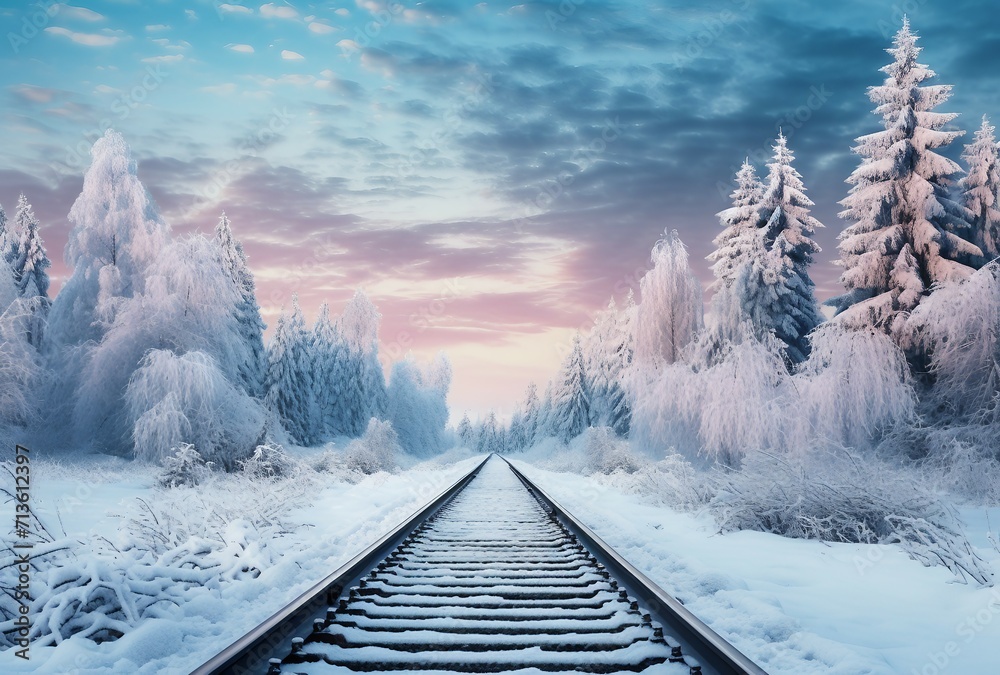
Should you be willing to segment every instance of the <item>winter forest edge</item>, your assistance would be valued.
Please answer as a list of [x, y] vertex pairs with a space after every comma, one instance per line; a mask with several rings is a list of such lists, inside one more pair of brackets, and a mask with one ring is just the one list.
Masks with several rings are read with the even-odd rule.
[[[883, 84], [868, 90], [883, 129], [855, 140], [860, 164], [848, 179], [839, 249], [844, 293], [819, 306], [808, 271], [818, 248], [811, 237], [819, 227], [788, 141], [779, 134], [765, 168], [744, 162], [733, 182], [732, 207], [718, 214], [708, 312], [680, 236], [668, 229], [655, 244], [637, 295], [612, 299], [588, 331], [576, 336], [559, 371], [541, 392], [532, 383], [508, 420], [492, 414], [448, 428], [451, 367], [444, 353], [426, 365], [407, 357], [384, 370], [379, 351], [379, 311], [360, 289], [338, 314], [325, 303], [310, 326], [294, 296], [277, 321], [266, 347], [253, 273], [239, 240], [239, 225], [222, 214], [212, 235], [173, 236], [139, 179], [140, 169], [121, 135], [111, 130], [94, 144], [82, 190], [67, 217], [73, 228], [64, 254], [73, 274], [50, 300], [43, 230], [23, 194], [10, 221], [0, 207], [0, 301], [0, 437], [7, 449], [19, 441], [52, 455], [113, 456], [154, 471], [165, 504], [209, 486], [252, 501], [251, 485], [274, 484], [279, 504], [303, 499], [302, 487], [331, 474], [354, 482], [432, 458], [509, 453], [582, 474], [633, 475], [674, 509], [711, 511], [720, 532], [754, 530], [801, 539], [895, 545], [923, 565], [945, 566], [959, 581], [991, 587], [995, 573], [968, 542], [953, 504], [997, 505], [1000, 492], [1000, 148], [986, 117], [965, 146], [963, 167], [935, 152], [963, 136], [951, 124], [958, 115], [935, 111], [948, 100], [950, 87], [924, 83], [936, 74], [918, 61], [917, 37], [905, 22], [893, 42]], [[117, 639], [160, 611], [141, 591], [144, 567], [177, 571], [193, 558], [197, 573], [158, 576], [159, 592], [181, 603], [189, 586], [226, 583], [277, 564], [283, 527], [272, 514], [250, 516], [255, 546], [266, 552], [247, 563], [247, 546], [193, 546], [192, 540], [238, 521], [253, 502], [240, 500], [221, 523], [155, 542], [144, 529], [165, 505], [129, 513], [130, 545], [112, 566], [70, 583], [90, 601], [67, 606], [54, 582], [40, 595], [43, 615], [33, 638], [45, 646], [78, 634], [98, 642]], [[51, 522], [35, 513], [52, 568], [74, 566]], [[1, 645], [12, 647], [17, 606], [6, 593], [0, 603]], [[123, 574], [118, 593], [101, 593], [99, 580]], [[85, 617], [96, 602], [107, 620], [96, 622]], [[90, 554], [115, 558], [96, 542]], [[121, 593], [141, 598], [128, 609]]]

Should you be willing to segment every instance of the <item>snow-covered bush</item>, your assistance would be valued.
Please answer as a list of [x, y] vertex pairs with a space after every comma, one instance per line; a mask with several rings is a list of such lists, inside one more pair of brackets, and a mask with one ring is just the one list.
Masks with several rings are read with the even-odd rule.
[[125, 396], [128, 419], [132, 420], [135, 457], [148, 461], [161, 462], [182, 442], [193, 443], [204, 458], [226, 468], [234, 467], [235, 462], [248, 454], [264, 433], [266, 415], [261, 405], [225, 376], [211, 356], [201, 352], [189, 352], [179, 356], [168, 350], [152, 350], [145, 356], [128, 385]]
[[211, 473], [212, 462], [206, 462], [193, 445], [188, 443], [181, 443], [174, 453], [163, 458], [162, 464], [164, 468], [156, 481], [163, 487], [192, 487], [203, 483]]
[[644, 466], [646, 461], [632, 453], [628, 442], [615, 434], [614, 430], [609, 427], [591, 427], [584, 432], [583, 436], [584, 450], [589, 468], [593, 471], [604, 474], [610, 474], [616, 472], [634, 473]]
[[297, 463], [287, 454], [282, 446], [270, 441], [256, 447], [249, 457], [238, 462], [241, 473], [255, 480], [271, 480], [282, 477], [286, 477], [294, 473]]
[[805, 406], [807, 429], [799, 439], [800, 447], [809, 443], [811, 439], [852, 447], [865, 447], [875, 444], [884, 432], [914, 421], [916, 401], [905, 356], [890, 338], [872, 329], [850, 330], [835, 322], [820, 327], [811, 337], [812, 349], [810, 357], [793, 380], [800, 404]]
[[742, 454], [751, 450], [784, 448], [787, 442], [786, 433], [795, 403], [794, 390], [783, 360], [782, 344], [770, 335], [759, 341], [745, 325], [740, 342], [728, 343], [714, 364], [698, 370], [682, 361], [653, 372], [637, 370], [630, 374], [629, 389], [633, 407], [632, 437], [640, 446], [661, 456], [669, 448], [673, 447], [690, 461], [738, 466]]
[[390, 422], [371, 418], [363, 436], [351, 442], [346, 449], [344, 455], [346, 465], [348, 469], [365, 474], [372, 474], [382, 471], [391, 471], [398, 466], [398, 456], [401, 451], [399, 438]]
[[705, 472], [697, 470], [691, 463], [677, 453], [670, 453], [661, 461], [648, 463], [636, 472], [633, 492], [657, 504], [664, 504], [673, 508], [683, 510], [693, 510], [704, 506], [714, 494]]
[[943, 565], [964, 581], [970, 579], [984, 585], [992, 584], [993, 572], [977, 554], [962, 532], [958, 518], [913, 471], [892, 467], [877, 459], [841, 450], [804, 453], [782, 457], [764, 452], [748, 453], [739, 470], [720, 470], [716, 496], [710, 504], [721, 531], [756, 530], [791, 537], [837, 542], [896, 544], [925, 566]]

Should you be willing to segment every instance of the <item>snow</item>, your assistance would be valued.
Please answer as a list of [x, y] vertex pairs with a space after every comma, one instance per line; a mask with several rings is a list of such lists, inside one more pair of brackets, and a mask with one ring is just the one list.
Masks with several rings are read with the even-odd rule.
[[[995, 673], [1000, 639], [1000, 589], [955, 583], [946, 568], [924, 568], [893, 546], [821, 543], [747, 531], [720, 535], [709, 513], [681, 513], [626, 491], [617, 481], [627, 483], [627, 476], [589, 477], [547, 470], [517, 459], [513, 463], [628, 560], [771, 674], [840, 673], [846, 675], [905, 673]], [[961, 510], [970, 537], [982, 556], [996, 565], [1000, 556], [987, 539], [987, 521], [1000, 524], [1000, 508]]]
[[[164, 610], [162, 618], [146, 619], [119, 640], [100, 644], [73, 636], [56, 647], [32, 646], [30, 663], [15, 657], [13, 649], [0, 653], [0, 673], [76, 672], [80, 674], [113, 672], [141, 674], [188, 673], [376, 540], [483, 459], [475, 456], [449, 464], [431, 461], [399, 474], [376, 473], [355, 484], [332, 478], [303, 505], [283, 514], [287, 521], [307, 525], [280, 540], [282, 556], [256, 578], [243, 578], [209, 588], [197, 587], [187, 590], [179, 607]], [[41, 460], [33, 464], [34, 502], [53, 521], [57, 510], [67, 533], [77, 538], [116, 537], [122, 514], [136, 498], [154, 499], [149, 465], [112, 458], [90, 458], [62, 466]]]

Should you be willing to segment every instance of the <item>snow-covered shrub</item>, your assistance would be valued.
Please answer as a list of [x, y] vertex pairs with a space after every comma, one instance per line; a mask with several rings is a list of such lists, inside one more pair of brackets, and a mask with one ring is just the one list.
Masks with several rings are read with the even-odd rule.
[[628, 473], [636, 473], [646, 462], [632, 453], [628, 442], [615, 434], [614, 430], [609, 427], [590, 427], [583, 434], [584, 450], [589, 468], [593, 471], [604, 474], [610, 474], [618, 471]]
[[851, 330], [835, 322], [820, 327], [811, 335], [812, 353], [793, 380], [798, 395], [798, 405], [804, 405], [808, 427], [798, 444], [805, 445], [812, 439], [852, 447], [865, 447], [875, 444], [884, 432], [914, 420], [916, 401], [905, 356], [890, 338], [872, 329]]
[[412, 359], [408, 358], [393, 365], [388, 394], [388, 415], [399, 438], [400, 445], [408, 453], [420, 456], [432, 455], [445, 448], [445, 429], [448, 419], [447, 396], [451, 380], [451, 367], [446, 357], [442, 353], [428, 368], [423, 369]]
[[267, 416], [261, 405], [225, 376], [211, 356], [201, 352], [189, 352], [179, 356], [168, 350], [152, 350], [145, 357], [129, 383], [125, 395], [128, 418], [133, 421], [134, 453], [137, 458], [160, 463], [182, 442], [193, 443], [204, 458], [226, 468], [232, 468], [237, 460], [247, 455], [263, 435]]
[[700, 419], [701, 381], [698, 374], [687, 363], [679, 362], [654, 371], [634, 366], [627, 372], [625, 383], [632, 415], [629, 437], [633, 444], [652, 455], [663, 455], [671, 448], [675, 448], [691, 460], [700, 455], [700, 442], [698, 436]]
[[391, 471], [398, 466], [398, 456], [401, 451], [399, 438], [390, 422], [371, 418], [364, 434], [361, 438], [356, 439], [349, 444], [344, 453], [345, 463], [348, 469], [365, 474], [372, 474], [382, 471]]
[[271, 480], [293, 474], [297, 465], [294, 459], [287, 454], [282, 446], [272, 441], [269, 441], [256, 447], [250, 456], [238, 462], [241, 473], [255, 480]]
[[193, 445], [188, 443], [181, 443], [174, 453], [163, 458], [162, 464], [164, 468], [158, 477], [157, 482], [164, 487], [192, 487], [203, 483], [207, 477], [211, 475], [212, 462], [206, 462]]
[[704, 506], [714, 494], [707, 478], [707, 473], [696, 469], [684, 458], [676, 453], [670, 453], [661, 461], [648, 463], [636, 472], [633, 492], [657, 504], [664, 504], [673, 508], [683, 510], [693, 510]]
[[[1000, 459], [995, 448], [998, 436], [994, 435], [989, 439], [978, 437], [969, 438], [967, 434], [956, 434], [954, 429], [931, 428], [918, 430], [922, 435], [920, 446], [926, 450], [926, 455], [919, 459], [917, 465], [924, 474], [928, 482], [952, 495], [971, 500], [980, 505], [1000, 505]], [[965, 426], [962, 431], [969, 429]]]
[[740, 470], [720, 469], [716, 496], [710, 504], [721, 531], [753, 530], [779, 534], [783, 536], [837, 542], [896, 544], [925, 566], [943, 565], [964, 581], [968, 579], [987, 586], [992, 583], [993, 571], [976, 553], [966, 538], [955, 515], [913, 471], [892, 467], [879, 460], [841, 451], [804, 453], [783, 457], [763, 452], [747, 454]]

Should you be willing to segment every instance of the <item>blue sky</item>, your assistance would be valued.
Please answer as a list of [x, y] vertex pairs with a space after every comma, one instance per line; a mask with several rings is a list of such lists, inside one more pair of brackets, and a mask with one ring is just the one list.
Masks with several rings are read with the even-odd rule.
[[844, 224], [836, 215], [856, 159], [850, 152], [853, 137], [878, 129], [864, 89], [880, 82], [885, 49], [905, 10], [922, 41], [924, 59], [955, 92], [942, 110], [963, 113], [955, 124], [971, 133], [984, 113], [1000, 118], [1000, 32], [990, 3], [938, 0], [811, 2], [736, 0], [653, 2], [570, 0], [517, 4], [442, 0], [248, 3], [80, 0], [74, 4], [7, 5], [0, 8], [0, 99], [0, 201], [9, 209], [22, 189], [36, 207], [59, 278], [69, 207], [79, 191], [91, 141], [109, 125], [124, 133], [140, 161], [140, 176], [175, 231], [210, 230], [224, 208], [250, 254], [268, 323], [297, 290], [309, 315], [326, 298], [338, 309], [356, 286], [366, 288], [384, 313], [383, 348], [388, 354], [450, 352], [457, 372], [452, 403], [459, 409], [507, 408], [532, 378], [542, 384], [553, 372], [573, 332], [613, 295], [623, 296], [663, 228], [677, 228], [689, 247], [699, 276], [708, 283], [708, 255], [733, 172], [745, 156], [762, 160], [780, 126], [789, 138], [818, 217], [828, 227], [816, 237], [824, 249], [812, 271], [821, 298], [836, 294], [835, 239]]

